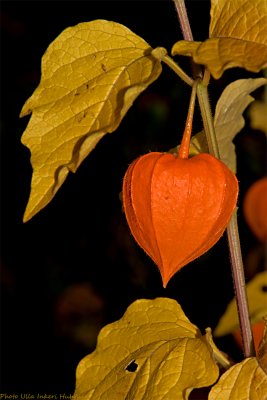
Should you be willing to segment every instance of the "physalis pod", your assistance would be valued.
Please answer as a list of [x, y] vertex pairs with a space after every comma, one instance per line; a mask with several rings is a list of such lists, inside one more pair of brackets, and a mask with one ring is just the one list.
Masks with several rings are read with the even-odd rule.
[[125, 175], [123, 183], [123, 199], [126, 218], [132, 234], [137, 242], [159, 267], [162, 278], [164, 288], [173, 275], [184, 266], [210, 249], [221, 237], [227, 225], [236, 206], [238, 191], [238, 183], [235, 176], [224, 163], [211, 155], [202, 153], [191, 158], [188, 157], [194, 106], [192, 96], [183, 139], [177, 156], [171, 154], [152, 152], [136, 159], [129, 167]]

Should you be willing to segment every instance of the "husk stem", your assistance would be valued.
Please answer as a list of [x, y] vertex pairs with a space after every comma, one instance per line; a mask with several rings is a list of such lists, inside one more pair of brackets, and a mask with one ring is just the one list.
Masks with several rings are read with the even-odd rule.
[[179, 158], [186, 159], [188, 158], [190, 145], [191, 136], [193, 120], [194, 111], [195, 107], [195, 103], [197, 92], [197, 88], [199, 81], [199, 79], [198, 79], [194, 81], [192, 88], [190, 100], [187, 117], [184, 131], [182, 141], [179, 150], [178, 154]]

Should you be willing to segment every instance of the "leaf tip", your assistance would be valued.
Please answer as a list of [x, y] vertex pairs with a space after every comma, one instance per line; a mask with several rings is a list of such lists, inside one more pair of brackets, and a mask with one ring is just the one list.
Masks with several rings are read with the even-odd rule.
[[26, 212], [23, 216], [22, 222], [25, 223], [29, 221], [30, 217], [29, 218], [27, 214], [26, 216]]
[[34, 199], [33, 200], [33, 196], [32, 191], [25, 209], [24, 214], [22, 219], [23, 223], [25, 223], [27, 222], [35, 216], [38, 212], [44, 208], [47, 203], [39, 202]]
[[29, 212], [28, 210], [28, 206], [27, 206], [23, 216], [23, 220], [22, 218], [23, 223], [25, 223], [29, 221], [35, 214], [35, 212]]
[[23, 106], [20, 112], [19, 117], [20, 118], [21, 118], [28, 115], [32, 113], [32, 109], [28, 107], [28, 99]]

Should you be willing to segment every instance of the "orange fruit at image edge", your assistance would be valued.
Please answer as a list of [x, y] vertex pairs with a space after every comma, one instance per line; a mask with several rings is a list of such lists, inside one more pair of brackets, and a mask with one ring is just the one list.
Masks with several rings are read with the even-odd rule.
[[250, 187], [246, 193], [244, 200], [243, 206], [243, 210], [245, 218], [248, 224], [252, 231], [259, 240], [263, 242], [267, 242], [267, 176], [258, 180], [253, 184]]

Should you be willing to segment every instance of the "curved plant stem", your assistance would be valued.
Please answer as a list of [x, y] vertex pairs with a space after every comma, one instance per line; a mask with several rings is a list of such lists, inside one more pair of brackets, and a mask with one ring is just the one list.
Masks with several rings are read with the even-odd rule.
[[193, 85], [194, 81], [194, 80], [187, 75], [172, 58], [167, 55], [166, 55], [162, 57], [162, 61], [170, 67], [184, 82], [191, 86]]
[[209, 344], [212, 350], [212, 355], [217, 364], [218, 364], [223, 368], [226, 370], [230, 368], [233, 364], [232, 363], [225, 355], [225, 354], [220, 351], [215, 344], [213, 340], [211, 328], [206, 328], [206, 333], [203, 337]]
[[[228, 241], [230, 253], [233, 281], [235, 292], [240, 325], [243, 344], [243, 348], [245, 357], [251, 357], [255, 355], [255, 351], [251, 326], [250, 322], [247, 297], [245, 283], [244, 271], [238, 229], [236, 212], [235, 211], [227, 228]], [[208, 91], [207, 87], [209, 80], [209, 75], [208, 71], [205, 71], [204, 80], [197, 85], [197, 93], [206, 136], [210, 153], [217, 158], [220, 159], [219, 149], [218, 147], [208, 95]], [[186, 10], [184, 0], [174, 0], [179, 19], [183, 34], [185, 40], [193, 40], [192, 34]]]

